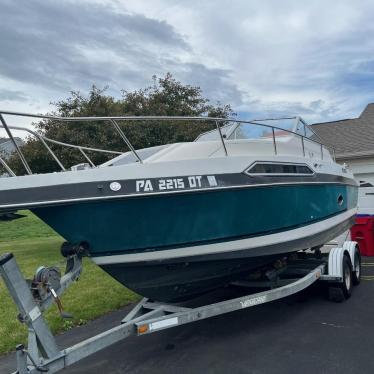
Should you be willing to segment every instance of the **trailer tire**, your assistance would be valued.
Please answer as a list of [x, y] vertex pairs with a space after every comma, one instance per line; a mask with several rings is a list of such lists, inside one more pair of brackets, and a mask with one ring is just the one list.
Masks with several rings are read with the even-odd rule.
[[354, 286], [356, 286], [360, 284], [361, 278], [361, 257], [359, 251], [356, 249], [354, 256], [354, 260], [352, 274], [352, 282]]
[[343, 258], [343, 281], [340, 285], [343, 292], [345, 298], [347, 299], [351, 296], [353, 284], [352, 279], [352, 266], [351, 261], [348, 255], [344, 255]]
[[353, 286], [353, 282], [352, 277], [353, 277], [352, 266], [349, 256], [345, 254], [342, 261], [342, 275], [343, 279], [342, 282], [336, 283], [329, 287], [329, 298], [331, 301], [340, 302], [344, 301], [346, 299], [350, 298], [352, 291]]

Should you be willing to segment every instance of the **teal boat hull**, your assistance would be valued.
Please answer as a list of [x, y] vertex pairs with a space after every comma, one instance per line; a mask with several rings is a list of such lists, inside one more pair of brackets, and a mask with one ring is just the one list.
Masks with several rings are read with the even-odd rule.
[[[99, 265], [107, 272], [123, 284], [144, 296], [162, 301], [178, 301], [224, 285], [246, 273], [297, 250], [306, 249], [311, 242], [321, 244], [349, 228], [353, 221], [351, 217], [333, 227], [326, 228], [314, 241], [304, 241], [288, 247], [274, 245], [264, 249], [216, 254], [198, 254], [199, 248], [250, 238], [255, 238], [278, 233], [285, 233], [343, 214], [357, 205], [357, 186], [341, 184], [305, 184], [268, 186], [233, 189], [228, 188], [214, 191], [135, 197], [96, 202], [85, 202], [36, 208], [32, 211], [69, 242], [73, 244], [86, 243], [93, 259], [122, 255], [136, 255], [140, 258], [134, 262], [116, 262]], [[165, 252], [179, 250], [182, 255], [177, 258], [157, 259], [157, 253]], [[151, 261], [140, 259], [150, 253], [156, 254], [156, 259]], [[192, 249], [196, 255], [189, 256]]]
[[[357, 199], [355, 193], [356, 187], [343, 185], [326, 185], [280, 186], [260, 187], [180, 194], [161, 195], [94, 202], [75, 203], [38, 208], [31, 210], [69, 242], [75, 244], [85, 242], [89, 244], [91, 256], [148, 251], [239, 239], [252, 236], [263, 235], [308, 225], [338, 214], [357, 205]], [[341, 205], [336, 202], [339, 196], [344, 197]]]

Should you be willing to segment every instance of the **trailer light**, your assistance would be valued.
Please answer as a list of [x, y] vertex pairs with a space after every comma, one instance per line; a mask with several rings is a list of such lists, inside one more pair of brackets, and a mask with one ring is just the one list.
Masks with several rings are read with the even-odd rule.
[[149, 328], [147, 324], [143, 325], [138, 326], [138, 334], [143, 334], [147, 332], [148, 332]]

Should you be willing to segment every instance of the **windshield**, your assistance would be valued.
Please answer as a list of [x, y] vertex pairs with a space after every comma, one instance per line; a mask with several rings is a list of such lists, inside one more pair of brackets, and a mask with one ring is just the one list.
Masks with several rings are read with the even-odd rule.
[[[223, 137], [230, 140], [243, 139], [251, 139], [272, 138], [273, 134], [273, 127], [275, 137], [280, 137], [291, 136], [293, 132], [313, 140], [317, 140], [317, 137], [313, 131], [303, 120], [298, 117], [293, 117], [291, 118], [268, 119], [260, 120], [254, 120], [247, 123], [235, 123], [223, 126], [221, 130]], [[198, 141], [220, 140], [220, 135], [217, 129], [202, 134], [195, 140]]]
[[268, 138], [272, 138], [272, 127], [274, 127], [274, 135], [278, 137], [279, 136], [288, 136], [292, 134], [289, 132], [296, 132], [301, 134], [301, 128], [300, 124], [303, 125], [301, 122], [296, 123], [296, 118], [287, 119], [267, 120], [255, 120], [250, 123], [240, 123], [230, 135], [228, 139], [253, 139]]
[[[215, 129], [208, 132], [202, 134], [198, 136], [198, 138], [194, 141], [209, 141], [220, 140], [220, 135], [217, 129]], [[235, 124], [231, 124], [221, 127], [221, 132], [223, 136], [223, 137], [227, 137], [227, 136], [232, 130], [236, 125], [236, 122]]]
[[235, 129], [228, 138], [231, 139], [252, 139], [269, 138], [273, 136], [272, 132], [274, 127], [274, 136], [276, 137], [289, 136], [295, 133], [311, 139], [315, 139], [316, 135], [305, 122], [297, 117], [291, 118], [261, 120], [254, 120], [249, 123], [239, 123]]

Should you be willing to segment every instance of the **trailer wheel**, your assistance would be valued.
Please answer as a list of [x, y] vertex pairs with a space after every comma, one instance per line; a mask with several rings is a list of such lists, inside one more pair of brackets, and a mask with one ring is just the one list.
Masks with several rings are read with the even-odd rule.
[[361, 257], [359, 251], [356, 249], [354, 257], [354, 261], [352, 273], [352, 282], [354, 286], [356, 286], [360, 284], [361, 278]]
[[335, 283], [335, 284], [329, 287], [329, 299], [336, 302], [341, 302], [350, 297], [352, 292], [353, 282], [352, 265], [349, 256], [343, 255], [342, 270], [343, 281], [339, 283]]
[[352, 265], [350, 260], [348, 256], [344, 254], [343, 261], [343, 281], [340, 285], [341, 288], [343, 292], [345, 298], [347, 299], [351, 296], [353, 284], [352, 279]]

